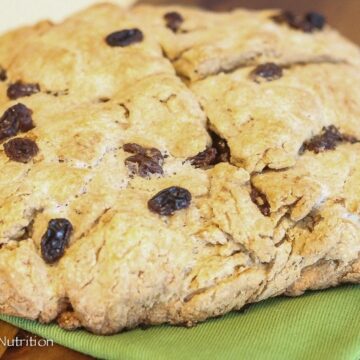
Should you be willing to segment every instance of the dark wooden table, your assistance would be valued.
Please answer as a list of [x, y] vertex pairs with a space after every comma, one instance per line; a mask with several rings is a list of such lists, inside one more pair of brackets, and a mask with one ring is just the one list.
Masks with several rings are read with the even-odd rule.
[[[198, 5], [212, 10], [221, 11], [232, 9], [238, 7], [245, 7], [254, 9], [269, 8], [284, 8], [298, 12], [304, 12], [310, 10], [316, 10], [325, 14], [331, 24], [337, 28], [345, 35], [360, 44], [360, 31], [358, 31], [358, 22], [360, 18], [360, 0], [266, 0], [179, 0], [175, 1], [163, 0], [148, 0], [143, 2], [150, 3], [167, 4], [176, 2], [191, 5]], [[1, 360], [13, 360], [17, 359], [26, 360], [84, 360], [92, 358], [55, 344], [51, 347], [12, 347], [6, 348], [0, 342], [0, 356]], [[26, 332], [0, 321], [0, 337], [10, 339], [17, 337], [23, 339], [30, 335]]]

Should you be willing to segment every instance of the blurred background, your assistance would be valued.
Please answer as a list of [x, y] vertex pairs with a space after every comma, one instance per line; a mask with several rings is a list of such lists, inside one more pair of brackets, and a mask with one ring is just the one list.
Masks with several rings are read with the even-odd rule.
[[360, 0], [179, 0], [175, 1], [163, 0], [149, 0], [140, 2], [163, 4], [180, 3], [190, 5], [197, 5], [211, 10], [224, 11], [233, 9], [237, 7], [242, 7], [254, 9], [275, 8], [290, 10], [301, 13], [313, 10], [321, 12], [326, 16], [330, 24], [337, 28], [346, 36], [357, 42], [360, 46], [360, 33], [359, 29], [360, 13]]
[[326, 16], [330, 24], [339, 29], [341, 33], [360, 44], [360, 0], [179, 0], [175, 1], [163, 0], [149, 0], [140, 2], [144, 3], [171, 4], [178, 3], [190, 5], [197, 5], [211, 10], [224, 11], [233, 9], [237, 7], [243, 7], [251, 9], [278, 8], [295, 11], [299, 13], [314, 10], [321, 12]]
[[[295, 11], [300, 13], [312, 10], [318, 11], [324, 13], [327, 17], [330, 24], [337, 28], [345, 35], [360, 44], [360, 33], [358, 24], [360, 17], [360, 0], [177, 0], [173, 1], [167, 0], [146, 0], [137, 2], [143, 3], [162, 4], [170, 4], [179, 3], [189, 5], [197, 5], [206, 8], [219, 11], [224, 11], [239, 7], [243, 7], [255, 9], [268, 8], [281, 8]], [[0, 0], [1, 10], [0, 32], [24, 24], [30, 24], [41, 19], [48, 18], [58, 21], [67, 15], [82, 8], [99, 1], [93, 0]], [[110, 2], [118, 3], [128, 5], [135, 0], [110, 0]]]

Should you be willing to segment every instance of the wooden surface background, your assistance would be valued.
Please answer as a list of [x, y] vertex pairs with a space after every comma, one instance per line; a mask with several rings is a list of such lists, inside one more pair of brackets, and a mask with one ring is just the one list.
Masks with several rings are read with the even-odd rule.
[[[360, 44], [360, 34], [358, 22], [360, 18], [360, 0], [191, 0], [179, 0], [175, 1], [159, 0], [147, 0], [142, 2], [164, 4], [178, 3], [192, 5], [198, 5], [208, 9], [219, 11], [224, 11], [239, 7], [245, 7], [254, 9], [269, 8], [282, 8], [299, 12], [304, 12], [310, 10], [316, 10], [325, 14], [331, 24], [339, 29], [345, 35]], [[17, 359], [26, 360], [84, 360], [92, 358], [55, 344], [54, 346], [45, 348], [41, 347], [12, 347], [7, 348], [0, 344], [0, 356], [1, 360], [13, 360]], [[29, 334], [12, 326], [0, 321], [0, 338], [12, 339], [17, 336], [18, 338], [23, 339], [29, 336]]]

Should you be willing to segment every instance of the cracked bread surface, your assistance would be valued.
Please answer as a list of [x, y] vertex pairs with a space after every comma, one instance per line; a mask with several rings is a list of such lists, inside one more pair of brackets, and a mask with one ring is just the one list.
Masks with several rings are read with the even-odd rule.
[[[360, 283], [360, 143], [359, 119], [360, 115], [360, 50], [328, 26], [308, 33], [273, 20], [278, 11], [257, 12], [242, 10], [219, 14], [193, 8], [140, 6], [125, 10], [111, 4], [100, 4], [79, 13], [59, 24], [45, 22], [0, 36], [0, 67], [6, 74], [0, 82], [0, 131], [1, 137], [0, 168], [0, 312], [46, 322], [57, 320], [62, 327], [72, 329], [81, 326], [95, 333], [110, 334], [142, 324], [193, 324], [276, 295], [299, 296], [307, 290], [321, 289], [347, 282]], [[44, 238], [52, 219], [67, 219], [73, 227], [59, 260], [49, 263], [43, 258]], [[191, 196], [170, 214], [161, 216], [148, 204], [161, 190], [187, 189]], [[7, 111], [20, 103], [31, 111], [32, 128], [19, 127], [16, 133], [5, 135], [5, 126], [12, 118]], [[5, 145], [14, 138], [27, 138], [40, 149], [29, 161], [18, 162]], [[124, 47], [122, 33], [116, 35], [122, 46], [110, 46], [106, 39], [109, 35], [126, 29], [138, 29], [143, 37]], [[17, 82], [18, 99], [8, 92], [9, 87]], [[40, 91], [32, 92], [23, 84], [37, 84]], [[165, 205], [173, 206], [166, 194]]]

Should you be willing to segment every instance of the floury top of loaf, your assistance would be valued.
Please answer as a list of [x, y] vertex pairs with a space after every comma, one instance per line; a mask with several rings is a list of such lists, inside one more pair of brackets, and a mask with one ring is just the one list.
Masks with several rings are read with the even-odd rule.
[[220, 14], [192, 8], [139, 6], [128, 10], [103, 3], [77, 14], [60, 24], [45, 22], [13, 31], [0, 37], [0, 287], [0, 312], [46, 322], [56, 320], [67, 329], [82, 326], [95, 333], [108, 334], [141, 324], [180, 323], [190, 325], [278, 294], [300, 295], [306, 290], [360, 282], [360, 50], [331, 29], [320, 14], [295, 15], [288, 12], [239, 10]]

